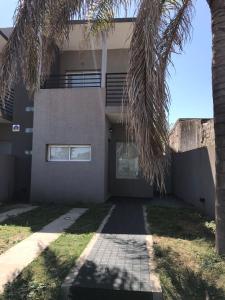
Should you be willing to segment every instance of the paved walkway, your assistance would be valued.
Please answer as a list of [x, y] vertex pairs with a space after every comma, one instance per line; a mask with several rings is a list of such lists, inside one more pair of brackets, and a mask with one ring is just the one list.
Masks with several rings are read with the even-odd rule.
[[114, 211], [95, 242], [83, 265], [77, 273], [71, 289], [73, 299], [85, 300], [92, 299], [139, 299], [153, 299], [153, 293], [162, 294], [158, 284], [157, 288], [155, 282], [151, 281], [151, 264], [146, 240], [147, 236], [142, 205], [135, 203], [117, 203]]
[[4, 222], [4, 221], [10, 217], [13, 217], [18, 215], [32, 210], [38, 207], [39, 206], [24, 205], [24, 206], [12, 209], [8, 211], [6, 211], [2, 213], [0, 213], [0, 223]]
[[0, 292], [3, 292], [4, 285], [14, 280], [24, 268], [34, 260], [43, 251], [54, 241], [63, 233], [63, 231], [71, 226], [87, 209], [79, 208], [74, 208], [67, 213], [58, 218], [44, 227], [40, 231], [33, 234], [29, 237], [8, 250], [4, 254], [0, 255]]

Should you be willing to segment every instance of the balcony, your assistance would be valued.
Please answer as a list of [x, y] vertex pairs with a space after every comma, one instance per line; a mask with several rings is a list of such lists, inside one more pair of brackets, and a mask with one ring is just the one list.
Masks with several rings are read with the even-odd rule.
[[12, 91], [8, 92], [3, 102], [1, 98], [0, 101], [0, 122], [1, 120], [8, 121], [12, 121], [13, 115], [13, 110], [14, 94], [14, 90], [10, 90]]
[[[102, 78], [101, 73], [97, 72], [92, 72], [88, 73], [84, 72], [77, 72], [72, 74], [58, 75], [51, 75], [44, 83], [41, 87], [41, 89], [56, 89], [79, 88], [91, 88], [95, 87], [102, 88]], [[125, 92], [126, 82], [126, 73], [106, 73], [106, 106], [121, 106], [122, 100], [126, 101], [127, 96]]]
[[41, 87], [43, 89], [56, 89], [61, 88], [59, 89], [68, 88], [80, 88], [97, 87], [101, 87], [101, 73], [97, 72], [86, 73], [86, 72], [78, 72], [74, 73], [68, 73], [64, 75], [51, 75], [44, 83]]
[[106, 106], [120, 106], [122, 103], [122, 101], [126, 102], [127, 97], [126, 90], [126, 79], [127, 73], [107, 73], [106, 76]]

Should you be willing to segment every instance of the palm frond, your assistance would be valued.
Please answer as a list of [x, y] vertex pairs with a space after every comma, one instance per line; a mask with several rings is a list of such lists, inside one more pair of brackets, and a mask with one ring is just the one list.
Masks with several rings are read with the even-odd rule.
[[167, 69], [168, 65], [171, 60], [171, 55], [177, 45], [181, 51], [183, 45], [190, 31], [191, 0], [175, 1], [142, 0], [136, 22], [131, 43], [129, 67], [127, 78], [127, 90], [128, 94], [127, 115], [126, 122], [129, 136], [132, 136], [136, 142], [139, 154], [139, 161], [144, 177], [151, 183], [156, 183], [162, 192], [165, 188], [164, 179], [168, 164], [166, 153], [168, 145], [168, 122], [167, 118], [170, 100], [169, 91], [166, 81]]
[[44, 77], [49, 74], [54, 56], [57, 50], [57, 46], [68, 39], [71, 25], [68, 21], [74, 18], [87, 18], [91, 25], [91, 32], [96, 32], [100, 30], [107, 30], [112, 27], [113, 19], [121, 9], [126, 11], [133, 2], [138, 6], [138, 14], [135, 24], [131, 44], [129, 66], [127, 81], [128, 102], [127, 109], [127, 118], [126, 122], [129, 135], [135, 139], [138, 148], [140, 165], [145, 178], [152, 183], [156, 182], [162, 191], [164, 184], [164, 177], [168, 161], [164, 157], [168, 143], [168, 132], [167, 117], [169, 105], [169, 92], [166, 82], [167, 68], [171, 61], [171, 54], [178, 51], [182, 51], [184, 43], [189, 37], [192, 8], [192, 0], [186, 0], [97, 0], [19, 0], [15, 16], [14, 29], [3, 52], [0, 74], [0, 94], [4, 96], [22, 77], [28, 91], [32, 93], [40, 88], [40, 74]]
[[98, 34], [100, 30], [101, 31], [107, 31], [113, 27], [113, 20], [116, 16], [117, 17], [123, 13], [125, 17], [126, 16], [127, 16], [128, 11], [132, 4], [136, 4], [139, 3], [139, 0], [90, 0], [89, 4], [88, 15], [88, 20], [92, 22], [90, 22], [89, 32], [92, 34]]
[[159, 56], [161, 57], [161, 61], [165, 68], [168, 63], [172, 63], [171, 58], [171, 53], [182, 53], [185, 43], [190, 39], [192, 26], [191, 25], [194, 6], [193, 8], [193, 0], [182, 0], [176, 1], [172, 0], [168, 0], [164, 2], [164, 7], [162, 11], [161, 32], [161, 37], [159, 45]]
[[7, 89], [13, 86], [17, 82], [22, 79], [28, 91], [32, 93], [38, 89], [40, 85], [41, 66], [43, 61], [45, 62], [44, 69], [44, 73], [47, 73], [50, 68], [52, 62], [52, 58], [56, 48], [57, 43], [59, 44], [68, 37], [70, 28], [69, 20], [73, 18], [74, 16], [81, 17], [86, 14], [84, 1], [72, 0], [61, 0], [57, 1], [53, 0], [19, 0], [16, 11], [13, 31], [5, 48], [2, 54], [2, 64], [0, 74], [0, 89], [1, 95], [5, 94]]

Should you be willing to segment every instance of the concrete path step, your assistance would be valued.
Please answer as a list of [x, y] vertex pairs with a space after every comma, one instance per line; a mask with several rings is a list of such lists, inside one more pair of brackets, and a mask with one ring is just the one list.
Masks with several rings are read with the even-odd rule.
[[155, 298], [157, 297], [152, 294], [154, 293], [144, 292], [141, 293], [137, 291], [112, 290], [103, 289], [95, 288], [76, 288], [76, 290], [73, 286], [72, 291], [72, 296], [68, 299], [73, 300], [91, 300], [95, 299], [120, 300], [162, 300], [162, 298]]
[[67, 213], [63, 215], [44, 227], [39, 231], [33, 234], [4, 253], [5, 254], [0, 255], [0, 292], [3, 292], [4, 286], [8, 283], [13, 281], [21, 272], [24, 268], [28, 265], [37, 257], [54, 241], [63, 233], [63, 231], [71, 226], [87, 209], [81, 208], [74, 208]]
[[32, 210], [38, 207], [39, 206], [24, 205], [24, 206], [12, 209], [8, 211], [6, 211], [2, 213], [0, 213], [0, 223], [4, 222], [4, 221], [10, 217], [13, 217], [21, 214]]

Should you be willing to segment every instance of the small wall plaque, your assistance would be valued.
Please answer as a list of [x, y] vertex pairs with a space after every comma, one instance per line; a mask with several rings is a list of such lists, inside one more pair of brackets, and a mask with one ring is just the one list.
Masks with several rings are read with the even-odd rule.
[[15, 132], [20, 132], [20, 125], [18, 124], [13, 124], [12, 127], [12, 131]]

